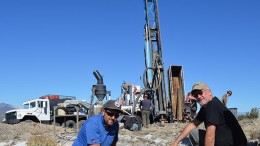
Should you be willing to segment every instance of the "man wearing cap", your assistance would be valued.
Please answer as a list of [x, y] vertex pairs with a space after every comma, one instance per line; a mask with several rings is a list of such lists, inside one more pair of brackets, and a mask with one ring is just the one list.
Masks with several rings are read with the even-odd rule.
[[227, 93], [223, 95], [221, 100], [224, 105], [227, 106], [228, 97], [232, 95], [232, 91], [228, 90], [230, 91], [227, 91]]
[[93, 116], [88, 119], [87, 120], [84, 124], [82, 128], [81, 128], [77, 137], [72, 146], [115, 146], [118, 140], [118, 136], [119, 126], [117, 119], [122, 111], [118, 102], [114, 100], [108, 100], [103, 106], [101, 113], [98, 115]]
[[[177, 146], [179, 142], [186, 138], [190, 133], [190, 139], [194, 146], [247, 146], [247, 140], [243, 131], [241, 127], [231, 111], [228, 110], [217, 97], [213, 97], [212, 91], [206, 84], [201, 82], [198, 82], [193, 85], [191, 93], [192, 95], [201, 106], [201, 108], [195, 119], [185, 127], [181, 133], [176, 140], [172, 142], [171, 146]], [[203, 121], [206, 130], [198, 129], [197, 128]]]
[[151, 102], [148, 98], [148, 93], [145, 93], [143, 97], [143, 99], [140, 104], [140, 107], [142, 115], [142, 122], [144, 127], [147, 128], [148, 128], [148, 126], [150, 123], [150, 116]]

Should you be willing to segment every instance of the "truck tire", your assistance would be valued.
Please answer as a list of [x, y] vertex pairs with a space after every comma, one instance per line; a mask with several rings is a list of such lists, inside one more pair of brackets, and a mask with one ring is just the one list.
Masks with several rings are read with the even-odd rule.
[[73, 120], [69, 120], [67, 121], [62, 123], [62, 127], [72, 128], [76, 128], [76, 124]]
[[26, 120], [23, 122], [28, 123], [33, 123], [35, 121], [31, 120]]
[[81, 129], [81, 128], [85, 122], [87, 120], [80, 120], [78, 123], [78, 128]]

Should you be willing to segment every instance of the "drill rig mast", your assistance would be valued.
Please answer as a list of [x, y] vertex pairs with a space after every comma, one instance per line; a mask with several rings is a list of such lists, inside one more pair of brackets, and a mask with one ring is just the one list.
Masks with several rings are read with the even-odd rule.
[[162, 55], [162, 48], [160, 34], [159, 16], [158, 11], [158, 5], [157, 0], [144, 0], [145, 17], [144, 36], [145, 43], [144, 48], [145, 60], [145, 64], [146, 68], [143, 76], [143, 80], [145, 88], [145, 92], [149, 92], [147, 93], [150, 94], [150, 99], [153, 104], [153, 109], [152, 114], [154, 122], [155, 121], [159, 121], [163, 123], [164, 121], [168, 119], [169, 115], [171, 115], [169, 110], [167, 107], [170, 102], [167, 98], [166, 96], [166, 92], [164, 72], [164, 65]]

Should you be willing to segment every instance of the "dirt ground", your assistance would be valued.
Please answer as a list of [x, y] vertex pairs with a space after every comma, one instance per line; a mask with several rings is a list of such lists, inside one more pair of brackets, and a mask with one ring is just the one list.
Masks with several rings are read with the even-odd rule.
[[[75, 139], [77, 135], [77, 129], [71, 129], [63, 128], [55, 125], [55, 134], [54, 131], [54, 125], [47, 125], [36, 123], [27, 123], [23, 122], [18, 124], [10, 125], [2, 123], [0, 125], [0, 146], [26, 146], [26, 142], [30, 137], [35, 135], [40, 136], [45, 136], [50, 138], [56, 141], [58, 146], [68, 146], [72, 145], [72, 144]], [[140, 131], [131, 131], [121, 128], [119, 132], [119, 137], [118, 146], [139, 146], [137, 145], [143, 146], [147, 145], [148, 146], [160, 146], [169, 145], [172, 140], [176, 138], [183, 128], [187, 123], [180, 123], [177, 122], [173, 123], [167, 123], [163, 126], [160, 124], [153, 124], [148, 127], [150, 128], [144, 128]], [[260, 130], [260, 119], [252, 120], [245, 120], [239, 121], [247, 137], [248, 141], [255, 141], [260, 142], [260, 137], [256, 138], [252, 138], [252, 131], [255, 131], [259, 136]]]

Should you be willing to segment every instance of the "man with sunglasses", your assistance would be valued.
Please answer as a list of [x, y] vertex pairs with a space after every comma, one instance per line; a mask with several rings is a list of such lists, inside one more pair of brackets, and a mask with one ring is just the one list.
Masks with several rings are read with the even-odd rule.
[[232, 91], [228, 90], [226, 94], [223, 95], [221, 100], [224, 105], [227, 106], [228, 97], [232, 95]]
[[[210, 88], [206, 84], [201, 82], [198, 82], [193, 85], [191, 93], [192, 95], [201, 106], [201, 108], [198, 114], [194, 120], [186, 126], [176, 140], [172, 142], [171, 146], [177, 146], [179, 142], [186, 138], [190, 133], [190, 139], [194, 146], [247, 146], [247, 140], [243, 131], [241, 127], [231, 111], [228, 110], [217, 97], [213, 97], [213, 94]], [[205, 130], [196, 128], [204, 121]]]
[[103, 106], [101, 113], [98, 115], [93, 116], [88, 119], [80, 130], [76, 140], [74, 141], [73, 146], [115, 146], [118, 140], [118, 136], [119, 126], [117, 119], [122, 112], [122, 111], [118, 102], [114, 100], [108, 100]]

